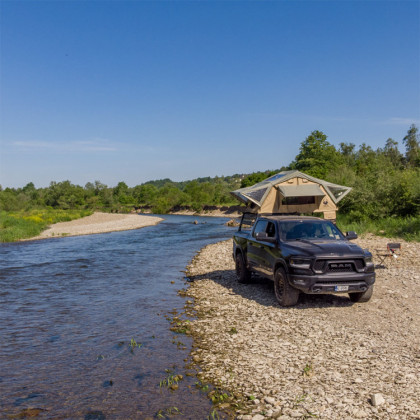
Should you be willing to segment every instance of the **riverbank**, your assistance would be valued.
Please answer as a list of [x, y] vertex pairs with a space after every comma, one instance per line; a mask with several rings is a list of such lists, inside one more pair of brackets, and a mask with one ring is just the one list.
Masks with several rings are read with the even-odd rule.
[[36, 240], [50, 238], [54, 238], [66, 236], [74, 236], [96, 234], [117, 231], [131, 230], [138, 229], [143, 227], [155, 225], [164, 219], [158, 217], [133, 214], [120, 214], [96, 212], [89, 216], [67, 222], [62, 222], [54, 224], [45, 230], [40, 235], [24, 240]]
[[[275, 300], [272, 282], [257, 278], [252, 284], [244, 285], [236, 282], [232, 254], [232, 240], [203, 248], [188, 266], [188, 277], [193, 280], [186, 294], [193, 298], [197, 318], [187, 325], [194, 338], [192, 358], [200, 370], [199, 378], [203, 383], [210, 382], [229, 392], [240, 407], [235, 409], [237, 419], [248, 420], [304, 418], [315, 416], [324, 419], [418, 419], [420, 415], [418, 396], [420, 392], [420, 333], [418, 327], [420, 323], [420, 244], [402, 241], [402, 257], [389, 263], [388, 269], [378, 269], [374, 293], [370, 302], [362, 304], [351, 303], [347, 296], [305, 296], [301, 303], [292, 308], [281, 308]], [[369, 235], [354, 242], [373, 251], [385, 246], [390, 239]]]

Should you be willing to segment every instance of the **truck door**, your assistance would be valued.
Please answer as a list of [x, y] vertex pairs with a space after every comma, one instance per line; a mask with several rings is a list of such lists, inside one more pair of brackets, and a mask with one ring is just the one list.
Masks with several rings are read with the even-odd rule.
[[251, 266], [253, 270], [257, 271], [262, 273], [264, 263], [262, 259], [263, 258], [262, 253], [263, 244], [256, 240], [256, 234], [260, 232], [266, 232], [268, 221], [263, 219], [257, 221], [254, 228], [250, 239], [248, 244], [247, 257], [249, 265]]
[[[276, 259], [277, 252], [276, 251], [278, 245], [274, 243], [260, 241], [259, 243], [261, 246], [260, 250], [261, 272], [266, 276], [273, 277], [273, 269]], [[276, 230], [276, 224], [270, 221], [268, 221], [265, 232], [269, 238], [278, 238]]]

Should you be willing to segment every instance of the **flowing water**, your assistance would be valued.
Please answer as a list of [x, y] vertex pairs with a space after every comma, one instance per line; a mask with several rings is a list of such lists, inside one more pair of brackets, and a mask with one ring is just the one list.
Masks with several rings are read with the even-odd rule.
[[[130, 231], [0, 245], [0, 418], [23, 418], [36, 415], [40, 418], [103, 419], [136, 419], [157, 418], [179, 410], [182, 414], [179, 418], [206, 419], [212, 409], [210, 401], [194, 384], [198, 379], [186, 375], [186, 364], [192, 340], [184, 335], [175, 335], [169, 329], [168, 314], [175, 308], [182, 310], [185, 300], [176, 293], [185, 286], [183, 270], [194, 255], [204, 245], [232, 237], [232, 229], [225, 226], [226, 219], [183, 216], [164, 216], [166, 220], [158, 225]], [[161, 382], [172, 375], [183, 374], [178, 390], [172, 391]]]

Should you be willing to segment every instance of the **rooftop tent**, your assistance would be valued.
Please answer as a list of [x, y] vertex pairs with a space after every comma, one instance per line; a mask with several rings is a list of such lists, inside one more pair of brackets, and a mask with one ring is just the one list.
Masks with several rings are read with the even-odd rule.
[[351, 188], [335, 184], [315, 178], [301, 172], [296, 171], [283, 171], [265, 180], [250, 187], [243, 188], [233, 191], [231, 194], [244, 203], [255, 213], [303, 213], [320, 212], [324, 213], [324, 217], [330, 219], [336, 219], [337, 203], [351, 191]]

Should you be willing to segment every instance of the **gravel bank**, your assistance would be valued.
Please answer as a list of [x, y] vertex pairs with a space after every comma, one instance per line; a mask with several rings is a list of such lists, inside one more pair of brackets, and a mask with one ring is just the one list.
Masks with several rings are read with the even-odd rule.
[[[188, 276], [194, 281], [186, 293], [193, 298], [198, 319], [191, 321], [189, 328], [194, 338], [193, 359], [200, 369], [199, 378], [204, 382], [211, 382], [234, 394], [242, 404], [236, 411], [236, 418], [246, 420], [305, 418], [317, 417], [323, 419], [420, 419], [420, 244], [402, 242], [402, 257], [395, 261], [386, 269], [378, 269], [374, 295], [369, 303], [351, 303], [347, 296], [305, 296], [302, 302], [292, 308], [280, 308], [276, 302], [272, 283], [263, 279], [255, 279], [254, 284], [244, 285], [236, 283], [232, 255], [232, 240], [202, 248], [188, 268]], [[373, 252], [391, 240], [371, 236], [354, 241]]]
[[55, 237], [72, 236], [95, 234], [116, 231], [131, 230], [157, 224], [164, 219], [158, 217], [146, 216], [135, 214], [115, 214], [96, 212], [93, 215], [67, 222], [62, 222], [54, 224], [36, 237], [31, 238], [28, 240], [35, 240]]

